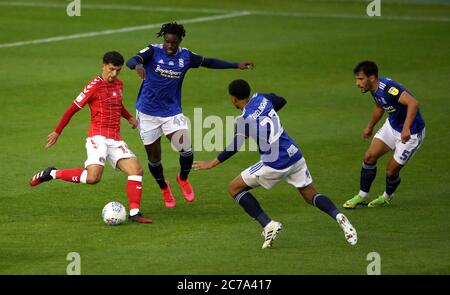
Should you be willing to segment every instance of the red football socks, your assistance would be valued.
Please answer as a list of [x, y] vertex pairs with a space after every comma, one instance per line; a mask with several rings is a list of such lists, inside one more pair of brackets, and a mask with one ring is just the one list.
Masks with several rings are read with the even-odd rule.
[[55, 178], [56, 179], [60, 179], [68, 182], [79, 183], [81, 175], [85, 169], [81, 168], [73, 168], [75, 169], [57, 170], [56, 169]]
[[142, 195], [142, 176], [138, 175], [129, 175], [128, 178], [126, 189], [127, 194], [129, 201], [130, 206], [130, 210], [133, 209], [139, 209]]

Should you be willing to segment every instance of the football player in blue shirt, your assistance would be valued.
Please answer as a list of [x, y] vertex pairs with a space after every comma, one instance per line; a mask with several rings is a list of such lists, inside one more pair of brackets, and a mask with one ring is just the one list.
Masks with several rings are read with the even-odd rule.
[[[363, 61], [356, 66], [353, 71], [356, 79], [356, 84], [363, 94], [370, 91], [375, 103], [371, 118], [367, 126], [363, 131], [363, 138], [367, 139], [371, 137], [374, 127], [386, 111], [388, 114], [386, 121], [373, 138], [371, 144], [365, 154], [360, 176], [360, 192], [355, 196], [344, 203], [343, 207], [349, 209], [355, 208], [359, 205], [366, 205], [370, 207], [386, 206], [390, 204], [393, 195], [400, 183], [400, 171], [422, 145], [425, 135], [425, 124], [420, 112], [417, 100], [400, 84], [386, 77], [378, 77], [378, 67], [373, 61]], [[376, 161], [390, 150], [394, 152], [393, 156], [389, 161], [386, 170], [386, 189], [384, 193], [370, 202], [367, 196], [376, 174]]]
[[134, 69], [143, 81], [138, 94], [136, 105], [140, 136], [147, 152], [149, 169], [160, 187], [165, 205], [169, 208], [174, 207], [176, 203], [170, 188], [169, 182], [165, 179], [161, 162], [161, 148], [160, 137], [164, 134], [179, 152], [180, 171], [176, 179], [180, 186], [186, 201], [190, 202], [194, 201], [194, 193], [191, 185], [188, 180], [188, 175], [192, 167], [193, 157], [190, 140], [188, 136], [188, 125], [181, 108], [181, 92], [183, 80], [189, 68], [207, 67], [205, 68], [224, 69], [232, 68], [239, 69], [252, 69], [254, 65], [251, 61], [237, 62], [228, 62], [216, 59], [202, 57], [185, 48], [181, 48], [180, 44], [186, 32], [183, 26], [174, 22], [163, 25], [157, 36], [165, 38], [163, 44], [150, 44], [126, 62], [129, 69]]
[[243, 171], [229, 185], [228, 192], [243, 208], [250, 216], [258, 221], [263, 228], [264, 241], [262, 247], [264, 249], [272, 246], [272, 242], [282, 228], [282, 224], [270, 218], [263, 210], [257, 200], [249, 191], [253, 188], [260, 186], [270, 190], [274, 185], [283, 180], [296, 187], [306, 202], [318, 208], [335, 219], [343, 230], [346, 239], [352, 246], [357, 243], [357, 232], [346, 217], [336, 207], [328, 197], [319, 193], [315, 188], [304, 158], [298, 146], [288, 135], [281, 124], [280, 119], [277, 113], [286, 103], [285, 99], [274, 94], [255, 93], [250, 99], [250, 85], [244, 80], [239, 79], [230, 83], [228, 88], [232, 103], [237, 108], [243, 111], [242, 115], [237, 119], [234, 140], [217, 158], [209, 162], [199, 161], [194, 161], [194, 169], [210, 169], [225, 161], [238, 151], [246, 138], [250, 137], [256, 141], [260, 155], [261, 161]]

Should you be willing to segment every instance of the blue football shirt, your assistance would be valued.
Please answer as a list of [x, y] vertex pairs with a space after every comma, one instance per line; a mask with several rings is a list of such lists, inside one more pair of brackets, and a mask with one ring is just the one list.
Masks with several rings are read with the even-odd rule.
[[[385, 110], [388, 114], [388, 118], [389, 122], [393, 129], [401, 133], [402, 131], [404, 122], [406, 118], [407, 112], [407, 106], [400, 103], [399, 99], [402, 93], [407, 90], [400, 84], [389, 78], [385, 77], [380, 77], [378, 87], [376, 92], [371, 92], [373, 98], [377, 104]], [[415, 134], [423, 130], [425, 123], [421, 115], [420, 111], [418, 111], [414, 120], [411, 126], [410, 134]]]
[[283, 169], [290, 166], [302, 158], [302, 154], [295, 141], [290, 138], [282, 126], [280, 119], [270, 100], [266, 98], [261, 94], [255, 93], [243, 110], [242, 115], [237, 120], [236, 133], [251, 137], [257, 144], [262, 162], [266, 165], [276, 169]]
[[198, 68], [202, 62], [202, 57], [195, 54], [185, 48], [179, 48], [178, 52], [174, 55], [168, 55], [163, 48], [163, 44], [153, 44], [140, 51], [139, 55], [144, 60], [143, 56], [145, 56], [145, 61], [143, 65], [146, 71], [146, 78], [142, 83], [138, 95], [136, 103], [136, 109], [140, 112], [153, 116], [168, 117], [182, 113], [181, 100], [182, 85], [186, 72], [191, 68]]

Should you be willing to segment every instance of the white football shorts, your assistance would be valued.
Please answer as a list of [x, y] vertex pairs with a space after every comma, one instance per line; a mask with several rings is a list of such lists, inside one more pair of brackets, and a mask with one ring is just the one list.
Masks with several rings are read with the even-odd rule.
[[169, 117], [161, 117], [148, 115], [137, 111], [136, 116], [139, 124], [138, 129], [141, 139], [144, 145], [148, 145], [153, 143], [163, 135], [167, 135], [179, 130], [188, 129], [188, 123], [186, 118], [182, 113]]
[[112, 167], [116, 169], [117, 162], [121, 159], [128, 158], [136, 157], [132, 151], [128, 149], [127, 145], [123, 140], [119, 141], [101, 136], [98, 135], [96, 136], [86, 138], [87, 159], [85, 162], [85, 167], [94, 164], [105, 166], [105, 160], [108, 160]]
[[387, 118], [383, 125], [377, 132], [374, 137], [379, 139], [382, 141], [394, 151], [394, 160], [401, 165], [405, 165], [413, 156], [418, 149], [422, 146], [425, 135], [425, 127], [422, 131], [415, 134], [411, 134], [411, 137], [409, 141], [405, 143], [401, 143], [401, 133], [392, 128]]
[[263, 187], [270, 190], [274, 185], [283, 180], [286, 180], [290, 184], [298, 188], [302, 188], [307, 186], [313, 182], [312, 178], [308, 170], [304, 156], [301, 159], [289, 167], [279, 170], [266, 165], [261, 161], [241, 172], [241, 176], [246, 184], [250, 187], [254, 188], [261, 185]]

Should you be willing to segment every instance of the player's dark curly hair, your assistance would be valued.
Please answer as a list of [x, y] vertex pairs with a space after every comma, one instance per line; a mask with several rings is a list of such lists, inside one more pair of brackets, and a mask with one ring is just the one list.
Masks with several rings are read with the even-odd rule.
[[375, 62], [369, 61], [366, 60], [361, 62], [354, 68], [353, 72], [355, 75], [360, 72], [363, 72], [366, 76], [370, 76], [375, 75], [377, 78], [378, 76], [378, 68]]
[[122, 66], [124, 63], [124, 59], [122, 55], [119, 52], [115, 51], [108, 51], [110, 52], [106, 52], [103, 57], [103, 63], [106, 64], [112, 64], [115, 66]]
[[173, 22], [169, 23], [163, 24], [159, 32], [158, 34], [157, 32], [157, 37], [160, 37], [165, 35], [166, 34], [172, 34], [176, 35], [181, 39], [186, 36], [186, 32], [183, 25], [179, 24], [176, 23], [176, 22]]
[[242, 79], [238, 79], [233, 81], [229, 84], [228, 89], [230, 95], [234, 96], [240, 100], [244, 99], [249, 98], [251, 89], [250, 86], [247, 81], [246, 81]]

